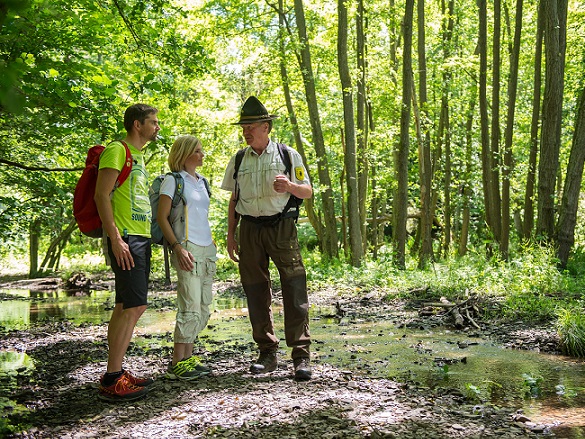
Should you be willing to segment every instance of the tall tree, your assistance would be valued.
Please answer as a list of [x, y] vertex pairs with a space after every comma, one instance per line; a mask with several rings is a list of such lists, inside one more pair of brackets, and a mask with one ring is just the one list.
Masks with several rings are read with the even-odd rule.
[[419, 255], [419, 267], [424, 268], [433, 257], [432, 239], [431, 234], [433, 219], [433, 212], [431, 199], [432, 183], [431, 145], [428, 124], [429, 117], [427, 110], [427, 75], [425, 21], [425, 0], [419, 0], [417, 3], [417, 30], [419, 78], [419, 105], [420, 109], [418, 142], [419, 146], [419, 176], [420, 198], [420, 231], [421, 243]]
[[540, 1], [538, 8], [535, 44], [534, 67], [533, 80], [532, 113], [530, 133], [530, 149], [527, 170], [526, 183], [526, 187], [524, 195], [524, 219], [522, 223], [522, 236], [524, 240], [528, 240], [532, 234], [534, 226], [534, 201], [536, 178], [536, 174], [539, 140], [538, 136], [540, 123], [541, 88], [542, 82], [542, 52], [544, 28], [544, 2]]
[[403, 28], [404, 47], [403, 51], [402, 92], [402, 105], [400, 123], [400, 139], [396, 147], [394, 156], [395, 160], [395, 177], [397, 185], [393, 206], [393, 233], [395, 264], [398, 268], [404, 269], [406, 261], [406, 250], [408, 194], [408, 163], [410, 140], [409, 130], [410, 126], [411, 106], [414, 84], [412, 64], [413, 20], [414, 10], [414, 0], [406, 0]]
[[585, 159], [585, 81], [584, 79], [577, 105], [577, 111], [571, 151], [567, 168], [559, 216], [559, 220], [556, 229], [556, 238], [558, 249], [558, 255], [561, 267], [566, 269], [570, 251], [574, 243], [574, 234], [577, 221], [577, 211], [581, 192], [581, 188]]
[[367, 212], [366, 205], [368, 190], [369, 176], [369, 160], [367, 152], [369, 129], [367, 122], [369, 118], [369, 109], [367, 103], [367, 74], [366, 25], [366, 10], [364, 6], [364, 0], [357, 0], [356, 27], [356, 47], [357, 69], [357, 80], [356, 89], [357, 93], [356, 106], [356, 120], [357, 130], [356, 135], [358, 166], [359, 219], [360, 217], [363, 253], [367, 248]]
[[332, 187], [324, 140], [318, 106], [314, 75], [311, 60], [310, 46], [307, 32], [303, 4], [302, 0], [294, 0], [295, 15], [299, 39], [301, 47], [300, 68], [302, 74], [312, 133], [317, 162], [319, 180], [322, 188], [321, 194], [325, 224], [323, 250], [328, 257], [336, 257], [338, 253], [337, 229]]
[[513, 140], [516, 100], [518, 83], [518, 72], [522, 26], [523, 10], [523, 0], [517, 0], [516, 5], [514, 39], [513, 46], [510, 52], [510, 70], [508, 84], [507, 116], [504, 137], [504, 146], [503, 151], [504, 161], [504, 165], [502, 169], [502, 214], [501, 241], [500, 250], [504, 259], [507, 260], [509, 256], [510, 214], [510, 181], [512, 173], [513, 165], [512, 144]]
[[554, 232], [556, 204], [555, 192], [559, 167], [559, 158], [561, 138], [562, 106], [564, 87], [564, 74], [566, 38], [567, 0], [542, 0], [544, 7], [544, 40], [546, 60], [545, 84], [542, 115], [542, 122], [538, 178], [538, 194], [536, 234], [546, 240], [552, 240]]
[[[443, 217], [444, 229], [443, 252], [447, 256], [451, 242], [451, 187], [452, 178], [451, 145], [451, 122], [449, 97], [451, 93], [451, 85], [452, 73], [449, 60], [452, 55], [452, 44], [454, 24], [454, 0], [441, 0], [441, 40], [443, 55], [443, 62], [446, 67], [442, 70], [441, 105], [438, 138], [438, 153], [444, 150], [444, 183], [443, 187], [444, 199], [444, 213]], [[429, 213], [435, 217], [434, 209]]]
[[[306, 156], [302, 139], [298, 124], [296, 113], [293, 104], [290, 87], [286, 61], [288, 51], [286, 46], [285, 37], [287, 30], [286, 15], [284, 9], [284, 0], [279, 0], [278, 4], [279, 24], [279, 43], [280, 45], [279, 58], [280, 71], [287, 110], [293, 133], [296, 148], [302, 158], [310, 179], [312, 180], [309, 169], [310, 169]], [[323, 244], [323, 227], [320, 219], [315, 211], [314, 202], [313, 198], [305, 199], [305, 209], [308, 218], [316, 233], [319, 242]]]
[[492, 62], [492, 79], [491, 83], [492, 91], [491, 111], [492, 115], [491, 122], [491, 138], [489, 148], [490, 159], [489, 163], [490, 183], [488, 187], [488, 196], [490, 200], [489, 207], [491, 211], [489, 216], [492, 218], [491, 227], [491, 231], [496, 242], [501, 246], [502, 232], [500, 181], [500, 169], [502, 161], [500, 155], [500, 102], [501, 52], [501, 0], [493, 0], [494, 9], [493, 13], [494, 25], [493, 23]]
[[347, 54], [348, 48], [347, 42], [348, 38], [348, 21], [346, 4], [345, 0], [338, 0], [338, 64], [343, 96], [344, 129], [345, 137], [345, 144], [344, 159], [346, 174], [346, 182], [348, 190], [348, 203], [350, 258], [353, 266], [360, 267], [363, 255], [359, 201], [358, 196], [358, 181], [356, 159], [356, 142], [353, 101], [352, 85]]
[[489, 124], [487, 92], [487, 70], [488, 66], [487, 59], [488, 55], [487, 42], [487, 4], [486, 0], [479, 0], [479, 29], [478, 46], [480, 58], [479, 75], [479, 97], [480, 119], [480, 128], [482, 183], [484, 198], [484, 206], [486, 222], [492, 231], [496, 222], [493, 216], [494, 212], [493, 200], [491, 195], [493, 186], [491, 180], [493, 176], [492, 171], [492, 157], [490, 145]]

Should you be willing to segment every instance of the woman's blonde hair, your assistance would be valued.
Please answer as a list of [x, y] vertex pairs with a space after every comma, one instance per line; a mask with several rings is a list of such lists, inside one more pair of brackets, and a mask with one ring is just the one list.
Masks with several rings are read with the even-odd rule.
[[182, 135], [175, 140], [172, 146], [168, 159], [169, 168], [173, 172], [178, 172], [183, 170], [186, 159], [192, 155], [197, 147], [201, 144], [200, 140], [196, 137], [192, 135]]

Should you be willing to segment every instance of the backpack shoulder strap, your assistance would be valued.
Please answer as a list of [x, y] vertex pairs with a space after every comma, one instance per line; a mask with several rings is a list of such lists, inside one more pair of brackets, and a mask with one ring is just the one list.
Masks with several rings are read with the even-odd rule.
[[289, 147], [286, 145], [282, 143], [277, 143], [278, 150], [282, 160], [285, 166], [286, 173], [288, 173], [290, 177], [291, 174], [292, 164], [292, 162], [291, 161]]
[[235, 159], [234, 170], [233, 178], [237, 181], [237, 176], [242, 160], [247, 149], [247, 147], [241, 149], [237, 151]]
[[211, 197], [211, 193], [210, 186], [208, 181], [205, 177], [201, 176], [202, 179], [206, 189], [209, 197]]
[[175, 180], [175, 191], [174, 195], [172, 199], [172, 208], [176, 207], [181, 201], [184, 203], [184, 195], [183, 197], [184, 189], [184, 180], [179, 172], [170, 172], [166, 175], [172, 175]]
[[123, 167], [118, 176], [115, 187], [116, 188], [122, 185], [130, 175], [132, 169], [133, 161], [131, 153], [128, 146], [124, 141], [120, 140], [120, 143], [124, 146], [126, 155], [125, 161]]

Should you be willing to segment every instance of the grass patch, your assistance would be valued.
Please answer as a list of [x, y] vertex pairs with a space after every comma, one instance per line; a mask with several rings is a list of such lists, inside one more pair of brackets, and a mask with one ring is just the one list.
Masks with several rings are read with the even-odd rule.
[[564, 354], [571, 356], [585, 358], [585, 315], [580, 309], [574, 308], [571, 309], [561, 308], [558, 311], [557, 330], [559, 335], [561, 347]]

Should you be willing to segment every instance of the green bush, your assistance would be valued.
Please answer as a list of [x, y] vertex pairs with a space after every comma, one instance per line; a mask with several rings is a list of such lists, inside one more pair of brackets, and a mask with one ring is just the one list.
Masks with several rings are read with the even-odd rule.
[[561, 348], [564, 354], [576, 357], [585, 357], [585, 315], [580, 310], [575, 308], [569, 309], [561, 308], [558, 312], [557, 329], [560, 340]]

